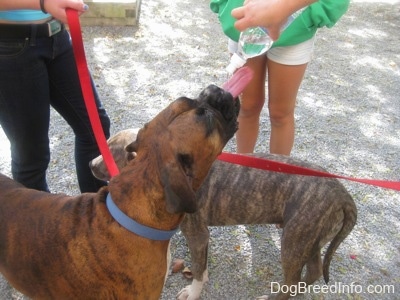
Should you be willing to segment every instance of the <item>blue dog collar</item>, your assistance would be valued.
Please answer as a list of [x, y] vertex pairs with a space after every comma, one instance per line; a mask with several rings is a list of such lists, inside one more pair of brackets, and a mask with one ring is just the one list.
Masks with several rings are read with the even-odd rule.
[[162, 241], [171, 239], [174, 234], [178, 231], [178, 228], [174, 230], [167, 231], [155, 229], [138, 223], [129, 217], [123, 212], [118, 208], [112, 199], [109, 192], [106, 199], [106, 204], [109, 211], [113, 218], [122, 226], [129, 231], [138, 235], [145, 238], [153, 240]]

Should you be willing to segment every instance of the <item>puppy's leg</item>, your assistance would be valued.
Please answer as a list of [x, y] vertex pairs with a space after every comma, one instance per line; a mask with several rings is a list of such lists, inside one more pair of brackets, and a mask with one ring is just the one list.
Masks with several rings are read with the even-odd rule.
[[[304, 277], [301, 281], [306, 283], [306, 285], [310, 285], [317, 280], [322, 276], [322, 263], [321, 258], [320, 251], [316, 252], [306, 264], [307, 269], [306, 273]], [[299, 276], [300, 272], [293, 271], [295, 267], [290, 261], [289, 264], [290, 268], [282, 262], [284, 270], [291, 269], [287, 272], [284, 272], [285, 276], [285, 286], [289, 286], [291, 284], [288, 282], [295, 282], [298, 288]], [[257, 298], [257, 300], [288, 299], [290, 295], [281, 293], [275, 296], [269, 296], [265, 295]]]
[[309, 253], [311, 253], [311, 245], [307, 239], [305, 239], [300, 233], [303, 231], [297, 231], [296, 224], [292, 223], [284, 227], [281, 239], [281, 262], [284, 278], [283, 283], [280, 285], [278, 290], [271, 291], [271, 295], [258, 297], [257, 299], [265, 299], [286, 300], [296, 295], [299, 291], [299, 283], [301, 280], [301, 276], [302, 270], [306, 263], [311, 259]]
[[319, 248], [307, 263], [306, 266], [306, 273], [303, 279], [301, 280], [304, 282], [308, 285], [310, 285], [320, 278], [322, 275], [322, 263], [321, 256]]
[[199, 299], [203, 286], [208, 280], [207, 258], [208, 256], [209, 232], [207, 226], [202, 223], [200, 227], [194, 228], [190, 227], [190, 222], [185, 222], [185, 220], [189, 218], [187, 216], [184, 221], [181, 225], [182, 232], [186, 239], [190, 252], [192, 264], [192, 268], [193, 280], [192, 284], [187, 286], [180, 291], [177, 295], [177, 299], [182, 300], [194, 300]]
[[282, 256], [282, 266], [284, 278], [283, 286], [288, 287], [290, 292], [285, 293], [281, 290], [275, 297], [268, 298], [270, 299], [283, 300], [287, 300], [291, 296], [295, 296], [301, 279], [301, 273], [304, 265], [304, 261], [294, 261], [286, 256]]
[[298, 294], [298, 288], [301, 277], [301, 272], [304, 264], [298, 263], [286, 259], [285, 262], [282, 256], [282, 265], [284, 277], [283, 283], [279, 285], [279, 290], [271, 291], [271, 295], [265, 295], [255, 298], [258, 300], [286, 300]]

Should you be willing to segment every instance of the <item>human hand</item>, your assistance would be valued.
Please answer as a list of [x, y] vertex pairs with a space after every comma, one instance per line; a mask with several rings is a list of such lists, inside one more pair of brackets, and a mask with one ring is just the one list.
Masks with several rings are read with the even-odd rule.
[[59, 20], [64, 23], [68, 23], [67, 18], [66, 11], [67, 7], [78, 11], [80, 15], [86, 11], [87, 11], [89, 7], [81, 0], [44, 0], [44, 7], [47, 12], [51, 14], [54, 18]]
[[278, 39], [280, 35], [280, 28], [286, 23], [287, 19], [291, 13], [290, 7], [284, 3], [286, 1], [278, 0], [246, 0], [242, 6], [232, 10], [232, 16], [238, 20], [235, 23], [235, 28], [242, 31], [250, 27], [262, 26], [266, 28], [272, 40]]

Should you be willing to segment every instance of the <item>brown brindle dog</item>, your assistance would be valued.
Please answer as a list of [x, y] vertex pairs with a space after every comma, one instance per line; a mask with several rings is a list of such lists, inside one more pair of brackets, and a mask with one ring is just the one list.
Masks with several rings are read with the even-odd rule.
[[215, 86], [208, 86], [197, 99], [180, 98], [172, 103], [139, 131], [136, 141], [129, 146], [130, 151], [136, 151], [136, 158], [125, 167], [120, 174], [111, 179], [108, 187], [104, 187], [97, 193], [89, 193], [74, 197], [61, 194], [51, 194], [26, 188], [5, 176], [0, 174], [0, 271], [14, 287], [32, 299], [159, 299], [166, 276], [169, 240], [153, 240], [128, 231], [113, 218], [106, 204], [107, 194], [111, 195], [116, 206], [133, 220], [148, 227], [168, 232], [178, 227], [186, 212], [195, 212], [198, 206], [195, 193], [206, 176], [212, 164], [237, 129], [237, 118], [239, 104], [230, 94]]

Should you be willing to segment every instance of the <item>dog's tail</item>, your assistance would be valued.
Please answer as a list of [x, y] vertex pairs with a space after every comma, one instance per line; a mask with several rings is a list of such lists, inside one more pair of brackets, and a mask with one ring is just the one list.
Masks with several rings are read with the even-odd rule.
[[330, 282], [329, 281], [329, 271], [330, 263], [335, 252], [344, 239], [346, 238], [356, 224], [357, 216], [357, 209], [352, 199], [349, 199], [352, 201], [348, 201], [344, 204], [343, 211], [344, 215], [342, 228], [340, 230], [332, 240], [327, 249], [323, 262], [323, 276], [326, 283]]

